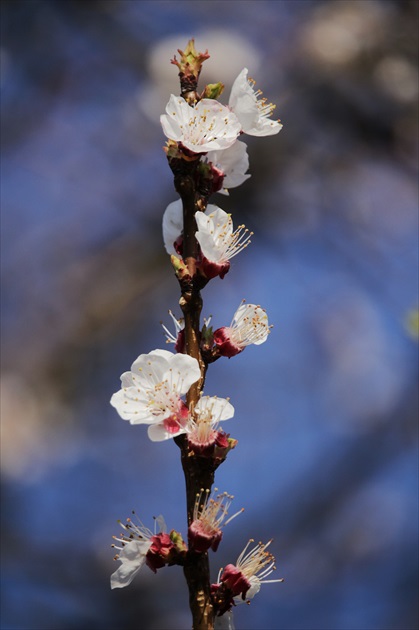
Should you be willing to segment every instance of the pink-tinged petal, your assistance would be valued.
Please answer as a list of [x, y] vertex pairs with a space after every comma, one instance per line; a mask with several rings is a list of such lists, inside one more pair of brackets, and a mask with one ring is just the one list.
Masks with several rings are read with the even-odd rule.
[[159, 442], [174, 438], [175, 437], [184, 433], [185, 433], [185, 428], [181, 428], [175, 432], [168, 431], [164, 424], [155, 424], [149, 426], [147, 431], [149, 439], [154, 442]]

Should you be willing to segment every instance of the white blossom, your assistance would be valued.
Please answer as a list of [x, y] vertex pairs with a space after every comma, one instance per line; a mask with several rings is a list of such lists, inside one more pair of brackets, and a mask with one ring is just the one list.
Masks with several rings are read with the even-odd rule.
[[217, 582], [218, 587], [222, 584], [229, 589], [233, 597], [235, 604], [240, 604], [253, 598], [260, 590], [262, 584], [284, 582], [283, 578], [272, 580], [265, 579], [276, 569], [274, 556], [266, 550], [272, 542], [272, 539], [265, 544], [260, 542], [248, 552], [249, 545], [255, 541], [251, 538], [238, 558], [235, 565], [230, 564], [219, 571]]
[[121, 417], [133, 424], [147, 424], [152, 425], [164, 421], [169, 431], [175, 434], [179, 426], [186, 421], [188, 415], [186, 406], [180, 398], [188, 392], [191, 385], [199, 379], [201, 375], [199, 365], [196, 359], [184, 354], [174, 354], [165, 350], [155, 350], [147, 354], [142, 354], [133, 363], [129, 372], [125, 372], [121, 377], [122, 388], [111, 397], [111, 405], [115, 407]]
[[236, 115], [240, 122], [243, 132], [255, 136], [262, 136], [273, 135], [279, 132], [283, 126], [279, 121], [273, 120], [270, 117], [275, 109], [275, 105], [268, 103], [266, 98], [260, 98], [262, 94], [261, 90], [254, 91], [254, 81], [247, 78], [248, 71], [245, 67], [237, 77], [233, 84], [229, 100], [229, 106]]
[[258, 305], [248, 304], [243, 301], [235, 313], [230, 326], [217, 329], [214, 333], [214, 342], [219, 348], [222, 355], [230, 357], [235, 355], [243, 351], [245, 347], [252, 344], [259, 345], [265, 342], [267, 338], [271, 328], [268, 323], [268, 317], [265, 310]]
[[[120, 551], [113, 559], [121, 561], [121, 565], [111, 576], [111, 588], [121, 588], [129, 585], [146, 562], [146, 556], [152, 544], [152, 537], [156, 534], [144, 526], [138, 519], [138, 524], [133, 523], [131, 519], [127, 519], [127, 524], [119, 523], [126, 533], [118, 537], [114, 536], [114, 539], [120, 543], [120, 546], [113, 544], [114, 548]], [[166, 527], [164, 519], [161, 515], [155, 519], [155, 523], [159, 526], [160, 532], [166, 533]]]
[[236, 596], [234, 599], [236, 603], [242, 603], [247, 600], [252, 599], [260, 590], [262, 583], [279, 583], [285, 580], [282, 578], [270, 580], [265, 579], [276, 569], [274, 556], [269, 552], [266, 551], [267, 547], [271, 544], [272, 540], [265, 544], [260, 542], [248, 552], [249, 545], [255, 541], [251, 538], [238, 558], [235, 566], [250, 583], [250, 587], [247, 591], [244, 598], [241, 596]]
[[247, 247], [250, 242], [250, 238], [253, 233], [248, 231], [243, 224], [233, 231], [233, 223], [230, 215], [225, 212], [220, 208], [215, 206], [215, 209], [211, 209], [209, 214], [198, 211], [195, 215], [198, 230], [195, 235], [200, 245], [203, 254], [207, 260], [218, 265], [226, 264], [231, 259]]
[[172, 94], [166, 108], [166, 114], [162, 115], [160, 119], [166, 137], [180, 143], [186, 148], [195, 153], [206, 153], [207, 151], [227, 149], [235, 142], [241, 130], [241, 125], [235, 114], [227, 107], [212, 99], [202, 99], [196, 105], [191, 106], [182, 98]]

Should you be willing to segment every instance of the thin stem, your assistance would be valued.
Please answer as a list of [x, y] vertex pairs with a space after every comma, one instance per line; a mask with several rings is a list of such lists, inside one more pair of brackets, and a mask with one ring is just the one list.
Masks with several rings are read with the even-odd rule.
[[[201, 377], [190, 389], [187, 395], [187, 403], [190, 409], [194, 408], [200, 397], [203, 387], [206, 369], [200, 350], [200, 316], [202, 308], [202, 298], [195, 282], [198, 245], [195, 236], [196, 229], [195, 212], [202, 209], [205, 204], [195, 191], [193, 172], [196, 165], [191, 163], [189, 173], [175, 176], [175, 187], [182, 200], [183, 208], [183, 257], [192, 280], [183, 286], [179, 303], [183, 312], [185, 324], [185, 339], [186, 353], [198, 360], [201, 371]], [[184, 566], [184, 572], [189, 591], [189, 602], [193, 620], [193, 630], [213, 630], [214, 616], [210, 588], [210, 572], [208, 554], [188, 551]], [[200, 458], [190, 452], [185, 436], [179, 436], [176, 441], [181, 450], [181, 460], [185, 477], [187, 506], [188, 526], [192, 521], [196, 495], [203, 489], [211, 489], [214, 481], [214, 467], [212, 461]]]

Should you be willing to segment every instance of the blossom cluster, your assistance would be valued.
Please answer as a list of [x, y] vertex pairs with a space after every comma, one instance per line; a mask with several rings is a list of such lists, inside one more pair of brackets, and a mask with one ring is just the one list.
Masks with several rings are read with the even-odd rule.
[[[171, 95], [161, 122], [167, 141], [165, 149], [169, 164], [176, 177], [185, 172], [194, 182], [195, 200], [194, 213], [195, 237], [194, 262], [192, 268], [184, 251], [184, 204], [179, 198], [168, 205], [163, 215], [163, 240], [184, 294], [185, 282], [199, 292], [212, 278], [224, 278], [229, 271], [231, 259], [247, 248], [253, 235], [243, 224], [234, 229], [232, 217], [218, 206], [207, 203], [209, 196], [217, 192], [228, 194], [228, 189], [239, 186], [248, 179], [249, 160], [245, 143], [237, 139], [243, 134], [266, 136], [278, 133], [283, 125], [271, 118], [275, 106], [267, 102], [248, 77], [248, 69], [244, 68], [234, 82], [227, 106], [216, 100], [223, 88], [222, 84], [207, 85], [201, 96], [190, 99]], [[209, 317], [200, 330], [194, 330], [199, 348], [200, 361], [186, 352], [185, 322], [169, 312], [174, 324], [174, 332], [163, 326], [167, 343], [174, 345], [174, 352], [158, 349], [139, 356], [121, 377], [121, 387], [110, 399], [121, 418], [133, 425], [146, 424], [150, 441], [158, 442], [178, 437], [189, 458], [200, 462], [213, 472], [237, 443], [220, 425], [234, 417], [235, 411], [229, 399], [203, 394], [203, 382], [207, 366], [221, 357], [233, 358], [250, 345], [260, 345], [266, 341], [271, 329], [265, 308], [242, 300], [228, 325], [214, 329]], [[121, 564], [111, 577], [111, 588], [126, 587], [145, 564], [154, 572], [164, 566], [183, 565], [187, 553], [201, 554], [217, 550], [223, 535], [222, 528], [243, 511], [227, 516], [233, 497], [225, 492], [218, 495], [209, 488], [202, 488], [196, 495], [188, 528], [187, 545], [178, 531], [167, 532], [163, 517], [156, 518], [154, 533], [141, 523], [129, 519], [121, 525], [123, 532], [114, 546], [118, 551], [115, 557]], [[250, 599], [259, 591], [262, 582], [279, 581], [266, 579], [275, 568], [273, 556], [266, 550], [270, 543], [259, 543], [248, 551], [250, 540], [235, 563], [226, 565], [211, 588], [214, 612], [231, 626], [229, 614], [234, 605]], [[180, 69], [182, 93], [196, 95], [194, 87], [207, 54], [195, 54], [192, 40], [180, 63], [173, 61]], [[200, 393], [194, 397], [187, 396], [192, 386]]]
[[[154, 533], [137, 518], [137, 524], [130, 517], [125, 524], [119, 522], [125, 534], [113, 538], [118, 542], [112, 546], [119, 551], [113, 559], [120, 561], [120, 565], [111, 577], [111, 589], [122, 588], [129, 585], [145, 564], [155, 573], [161, 567], [175, 565], [183, 565], [188, 548], [195, 553], [205, 553], [210, 549], [216, 552], [222, 537], [222, 528], [243, 512], [243, 508], [227, 519], [228, 511], [234, 497], [225, 492], [215, 496], [216, 488], [212, 494], [207, 490], [203, 490], [197, 495], [193, 515], [193, 519], [188, 529], [188, 546], [184, 541], [180, 533], [172, 529], [168, 535], [164, 517], [160, 516], [155, 519], [155, 529]], [[283, 578], [272, 580], [267, 579], [275, 568], [275, 557], [266, 550], [272, 541], [265, 544], [260, 542], [248, 551], [249, 546], [255, 541], [250, 540], [244, 548], [234, 564], [229, 564], [219, 571], [217, 582], [211, 585], [213, 604], [217, 615], [229, 619], [227, 613], [236, 605], [252, 599], [260, 590], [262, 583], [282, 582]]]
[[[244, 68], [234, 82], [227, 107], [214, 99], [204, 98], [191, 106], [183, 98], [171, 95], [165, 114], [161, 116], [161, 123], [168, 140], [166, 151], [173, 169], [180, 159], [193, 160], [197, 162], [195, 171], [197, 188], [208, 195], [217, 192], [228, 194], [228, 190], [244, 183], [251, 176], [247, 172], [249, 165], [246, 144], [237, 139], [241, 135], [266, 136], [278, 133], [282, 127], [281, 122], [271, 119], [275, 106], [261, 97], [263, 92], [254, 90], [254, 82], [248, 78], [248, 69]], [[204, 212], [198, 210], [195, 214], [197, 229], [195, 236], [199, 244], [198, 272], [207, 280], [217, 276], [223, 278], [230, 268], [230, 260], [250, 244], [251, 234], [243, 225], [234, 230], [231, 216], [215, 205], [209, 204]], [[166, 250], [169, 254], [182, 256], [182, 241], [183, 221], [181, 200], [176, 200], [167, 207], [163, 220], [163, 236]]]

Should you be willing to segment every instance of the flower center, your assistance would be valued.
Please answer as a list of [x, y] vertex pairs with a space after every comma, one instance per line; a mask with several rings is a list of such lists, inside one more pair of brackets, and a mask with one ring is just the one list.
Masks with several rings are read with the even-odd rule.
[[[218, 223], [214, 224], [214, 229], [212, 233], [215, 245], [219, 252], [219, 262], [226, 262], [238, 254], [250, 244], [250, 239], [253, 234], [243, 225], [241, 225], [232, 233], [232, 220], [229, 215], [224, 223]], [[208, 216], [212, 219], [212, 215]]]
[[[265, 544], [259, 543], [246, 554], [249, 544], [255, 541], [251, 538], [242, 553], [239, 557], [236, 565], [242, 573], [247, 579], [254, 577], [261, 581], [272, 573], [275, 568], [275, 558], [271, 553], [266, 551], [266, 548], [271, 544], [272, 540]], [[278, 582], [282, 580], [274, 580]]]
[[179, 403], [179, 397], [176, 391], [171, 391], [168, 380], [164, 380], [148, 390], [147, 392], [148, 400], [147, 406], [148, 406], [152, 415], [158, 416], [168, 410], [176, 411]]

